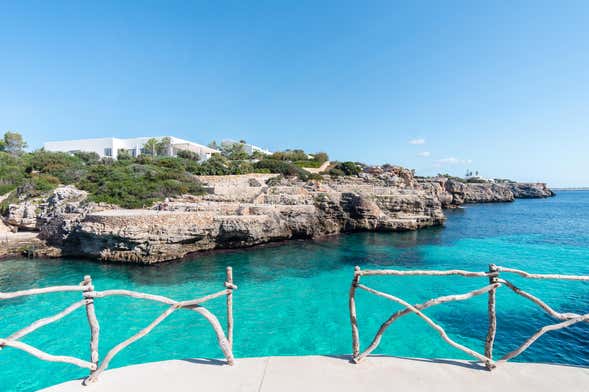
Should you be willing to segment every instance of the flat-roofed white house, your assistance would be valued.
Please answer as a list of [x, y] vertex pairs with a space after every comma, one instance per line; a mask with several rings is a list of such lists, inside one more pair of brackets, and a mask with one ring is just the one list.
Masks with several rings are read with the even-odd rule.
[[[98, 138], [73, 140], [50, 142], [45, 143], [43, 148], [47, 151], [72, 153], [79, 152], [95, 152], [102, 158], [106, 157], [116, 159], [118, 155], [119, 150], [126, 150], [131, 156], [135, 157], [144, 153], [144, 147], [148, 140], [153, 139], [160, 141], [166, 137], [165, 135], [160, 137], [148, 137], [128, 138], [124, 139], [111, 137], [107, 138]], [[165, 155], [170, 156], [176, 156], [179, 151], [190, 151], [197, 154], [201, 160], [207, 160], [213, 153], [220, 153], [220, 151], [210, 148], [206, 146], [175, 137], [167, 136], [171, 141], [171, 146], [170, 151]]]
[[234, 140], [226, 139], [221, 142], [222, 147], [231, 147], [232, 145], [239, 144], [243, 145], [243, 149], [247, 154], [251, 155], [255, 152], [257, 152], [261, 153], [265, 155], [270, 155], [273, 153], [272, 152], [268, 150], [252, 144], [239, 142]]

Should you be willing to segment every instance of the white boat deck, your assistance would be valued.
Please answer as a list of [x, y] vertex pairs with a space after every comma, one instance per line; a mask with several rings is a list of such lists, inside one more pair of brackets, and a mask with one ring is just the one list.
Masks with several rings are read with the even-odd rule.
[[313, 356], [296, 357], [237, 358], [235, 366], [227, 366], [223, 361], [201, 359], [173, 360], [136, 365], [110, 370], [104, 373], [97, 382], [86, 387], [81, 385], [81, 380], [67, 382], [44, 390], [55, 392], [78, 391], [94, 392], [137, 391], [141, 392], [201, 391], [245, 392], [250, 391], [310, 392], [319, 391], [357, 392], [362, 391], [490, 391], [536, 391], [589, 391], [589, 368], [543, 364], [519, 363], [505, 363], [490, 373], [484, 367], [465, 361], [416, 359], [390, 357], [369, 357], [359, 364], [352, 364], [347, 357]]

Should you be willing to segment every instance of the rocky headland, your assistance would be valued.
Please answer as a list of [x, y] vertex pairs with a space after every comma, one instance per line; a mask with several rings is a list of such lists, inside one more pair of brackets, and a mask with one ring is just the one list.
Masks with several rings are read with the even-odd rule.
[[4, 255], [0, 250], [0, 257], [15, 252], [9, 245], [12, 231], [26, 231], [38, 233], [34, 239], [36, 254], [51, 256], [72, 256], [87, 257], [105, 261], [143, 263], [148, 264], [181, 258], [190, 253], [206, 250], [247, 247], [275, 241], [318, 238], [335, 234], [363, 231], [403, 231], [444, 224], [445, 218], [443, 209], [457, 207], [465, 203], [508, 202], [518, 198], [539, 198], [553, 196], [553, 192], [541, 183], [486, 182], [482, 183], [463, 182], [443, 177], [431, 178], [416, 178], [410, 170], [398, 167], [368, 169], [356, 177], [325, 177], [321, 180], [302, 181], [295, 178], [284, 178], [271, 174], [255, 174], [228, 176], [203, 176], [199, 178], [208, 193], [200, 196], [186, 195], [161, 202], [148, 209], [121, 209], [116, 206], [89, 202], [86, 193], [71, 186], [60, 186], [47, 197], [23, 200], [10, 206], [8, 215], [0, 225], [0, 238], [5, 237]]

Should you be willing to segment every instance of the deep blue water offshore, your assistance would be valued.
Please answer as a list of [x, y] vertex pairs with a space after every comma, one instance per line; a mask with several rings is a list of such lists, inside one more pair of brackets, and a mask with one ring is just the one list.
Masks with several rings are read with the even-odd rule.
[[[223, 289], [225, 265], [233, 265], [235, 282], [240, 286], [234, 295], [235, 339], [234, 349], [236, 357], [276, 355], [342, 354], [351, 353], [351, 336], [347, 305], [348, 290], [355, 264], [365, 268], [434, 269], [457, 268], [484, 272], [491, 263], [542, 273], [589, 274], [589, 191], [562, 191], [554, 198], [468, 206], [447, 213], [449, 219], [445, 227], [404, 233], [364, 233], [339, 236], [320, 241], [294, 242], [242, 250], [194, 256], [191, 260], [148, 267], [106, 264], [74, 259], [42, 260], [9, 260], [0, 262], [0, 292], [63, 284], [78, 284], [86, 273], [92, 275], [97, 289], [124, 288], [169, 296], [176, 299], [190, 299]], [[183, 310], [175, 313], [146, 337], [120, 353], [112, 363], [112, 367], [159, 360], [195, 357], [222, 357], [211, 328], [193, 312]], [[0, 353], [0, 391], [29, 391], [86, 375], [86, 371], [71, 365], [44, 362], [15, 349], [5, 348]], [[97, 314], [101, 324], [100, 355], [104, 356], [109, 349], [150, 323], [167, 306], [123, 297], [96, 299]], [[463, 354], [444, 343], [437, 333], [416, 316], [408, 315], [389, 328], [376, 354], [434, 358], [467, 358]], [[535, 305], [502, 287], [497, 294], [498, 327], [495, 354], [501, 355], [514, 349], [542, 326], [555, 322]], [[481, 352], [487, 328], [486, 295], [471, 300], [441, 305], [425, 311], [457, 341]], [[461, 293], [486, 285], [486, 279], [451, 277], [364, 277], [364, 283], [416, 303], [441, 295]], [[589, 326], [578, 324], [567, 329], [546, 334], [515, 360], [559, 363], [589, 366]], [[45, 327], [26, 337], [23, 341], [53, 354], [74, 355], [87, 360], [89, 331], [83, 308], [58, 322]], [[80, 298], [79, 292], [14, 299], [0, 303], [0, 336], [4, 337], [40, 318], [54, 314]], [[589, 312], [589, 282], [532, 281], [514, 276], [510, 279], [520, 287], [538, 296], [557, 310], [584, 313]], [[384, 299], [358, 291], [358, 313], [362, 346], [366, 347], [383, 320], [399, 307]], [[224, 299], [216, 299], [209, 308], [225, 323]]]

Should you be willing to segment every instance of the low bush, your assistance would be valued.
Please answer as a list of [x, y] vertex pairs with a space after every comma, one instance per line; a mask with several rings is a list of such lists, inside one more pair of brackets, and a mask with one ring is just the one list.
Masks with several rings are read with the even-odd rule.
[[70, 184], [80, 180], [85, 174], [87, 165], [80, 157], [60, 152], [51, 152], [39, 150], [23, 156], [23, 160], [28, 161], [28, 167], [29, 171], [36, 171], [56, 177], [64, 184]]
[[272, 173], [281, 174], [285, 176], [296, 176], [303, 180], [307, 180], [309, 173], [301, 168], [291, 163], [283, 161], [272, 159], [265, 159], [255, 163], [254, 166], [257, 169], [268, 169]]
[[196, 153], [191, 151], [181, 150], [177, 152], [177, 156], [180, 158], [189, 160], [194, 161], [198, 161], [200, 160], [200, 156]]
[[204, 193], [201, 184], [191, 175], [184, 171], [175, 171], [163, 166], [136, 163], [129, 165], [116, 163], [109, 167], [101, 165], [93, 166], [88, 172], [85, 178], [77, 184], [80, 188], [90, 193], [89, 200], [116, 204], [125, 208], [139, 208], [150, 205], [165, 198], [188, 193], [197, 195]]
[[283, 161], [299, 161], [308, 160], [308, 155], [304, 151], [299, 149], [289, 150], [278, 152], [273, 153], [268, 159]]
[[359, 164], [349, 161], [344, 162], [337, 162], [334, 167], [329, 170], [328, 173], [333, 176], [356, 176], [362, 172], [362, 168]]
[[296, 166], [304, 168], [319, 168], [322, 164], [322, 162], [313, 160], [305, 160], [303, 161], [297, 161], [293, 162]]
[[324, 152], [313, 153], [313, 160], [318, 162], [321, 164], [329, 160], [328, 154]]
[[320, 181], [324, 179], [322, 175], [315, 173], [310, 173], [307, 179], [308, 180]]

